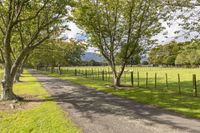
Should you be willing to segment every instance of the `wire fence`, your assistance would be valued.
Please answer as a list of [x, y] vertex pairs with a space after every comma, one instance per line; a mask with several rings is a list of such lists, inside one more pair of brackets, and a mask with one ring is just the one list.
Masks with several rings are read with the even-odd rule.
[[[131, 88], [135, 88], [152, 89], [170, 93], [174, 94], [175, 93], [181, 95], [188, 95], [196, 97], [198, 97], [198, 86], [200, 83], [200, 69], [198, 68], [194, 69], [176, 68], [140, 68], [128, 67], [124, 72], [122, 75], [121, 80], [121, 84], [124, 85], [128, 86]], [[87, 78], [98, 81], [103, 81], [111, 83], [113, 83], [114, 79], [113, 74], [110, 68], [108, 67], [90, 67], [92, 68], [84, 67], [64, 67], [60, 69], [56, 68], [55, 68], [53, 72], [55, 72], [61, 74], [65, 74], [69, 76], [76, 76], [78, 77]], [[50, 68], [48, 68], [47, 71], [52, 71]]]

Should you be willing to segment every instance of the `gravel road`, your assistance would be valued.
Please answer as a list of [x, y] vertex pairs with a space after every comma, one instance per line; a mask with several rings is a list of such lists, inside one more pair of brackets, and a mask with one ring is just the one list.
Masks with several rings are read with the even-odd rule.
[[51, 96], [62, 108], [66, 112], [67, 112], [76, 125], [81, 128], [84, 133], [188, 133], [200, 133], [200, 121], [193, 119], [189, 119], [175, 113], [158, 108], [142, 104], [132, 100], [129, 100], [101, 92], [78, 85], [67, 81], [63, 81], [54, 77], [50, 77], [32, 70], [31, 72], [40, 82], [43, 87], [49, 92]]

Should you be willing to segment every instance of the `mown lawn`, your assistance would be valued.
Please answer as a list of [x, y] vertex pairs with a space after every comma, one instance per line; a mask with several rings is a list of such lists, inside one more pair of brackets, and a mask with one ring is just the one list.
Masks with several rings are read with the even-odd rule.
[[[169, 81], [169, 86], [168, 91], [165, 87], [165, 84], [161, 82], [159, 83], [158, 81], [158, 87], [156, 90], [154, 87], [153, 81], [152, 84], [147, 88], [145, 88], [144, 81], [141, 81], [140, 84], [141, 84], [140, 88], [133, 88], [116, 90], [116, 89], [105, 87], [112, 82], [108, 81], [104, 81], [90, 78], [85, 78], [85, 76], [74, 76], [73, 70], [67, 74], [66, 73], [62, 75], [56, 74], [57, 73], [52, 74], [48, 72], [43, 72], [45, 73], [55, 77], [57, 77], [61, 79], [70, 81], [92, 88], [109, 93], [123, 97], [136, 100], [136, 101], [168, 109], [182, 114], [189, 117], [200, 118], [200, 97], [193, 97], [191, 92], [192, 92], [191, 76], [193, 73], [200, 74], [198, 69], [193, 69], [195, 70], [189, 69], [173, 69], [169, 70], [163, 69], [163, 71], [161, 70], [156, 73], [165, 74], [167, 71], [169, 75], [175, 75], [182, 72], [182, 75], [185, 75], [184, 77], [182, 76], [182, 81], [184, 81], [184, 83], [182, 87], [184, 89], [185, 94], [179, 95], [177, 89], [177, 84], [176, 77], [171, 76]], [[149, 73], [154, 73], [157, 71], [153, 70]], [[145, 73], [144, 69], [142, 72]], [[199, 77], [200, 75], [196, 76]]]
[[35, 77], [32, 77], [32, 75], [26, 72], [21, 79], [23, 82], [15, 84], [14, 87], [14, 92], [19, 95], [24, 94], [35, 95], [39, 95], [39, 96], [41, 103], [37, 105], [34, 107], [30, 108], [20, 111], [12, 111], [0, 112], [0, 132], [3, 133], [27, 133], [31, 132], [36, 133], [79, 133], [81, 132], [70, 119], [61, 109], [56, 103], [49, 98], [49, 94], [43, 89]]

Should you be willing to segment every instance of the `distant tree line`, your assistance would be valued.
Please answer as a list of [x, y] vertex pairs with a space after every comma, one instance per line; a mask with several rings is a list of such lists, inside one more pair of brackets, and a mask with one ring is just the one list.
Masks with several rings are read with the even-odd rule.
[[49, 41], [43, 45], [39, 47], [33, 52], [30, 55], [26, 63], [26, 66], [31, 67], [36, 67], [36, 68], [40, 67], [44, 67], [47, 69], [50, 65], [53, 72], [54, 68], [54, 67], [69, 66], [74, 66], [78, 64], [81, 64], [81, 55], [85, 52], [87, 48], [87, 44], [74, 40], [70, 39], [72, 40], [67, 41], [57, 40], [53, 40]]
[[93, 60], [87, 61], [82, 61], [81, 64], [77, 64], [77, 65], [84, 66], [107, 66], [107, 62], [103, 61], [105, 62], [101, 62], [91, 59]]
[[199, 46], [200, 41], [197, 41], [180, 43], [173, 41], [165, 45], [160, 45], [152, 49], [151, 50], [149, 54], [149, 63], [154, 65], [158, 65], [175, 66], [195, 66], [200, 65], [200, 44]]

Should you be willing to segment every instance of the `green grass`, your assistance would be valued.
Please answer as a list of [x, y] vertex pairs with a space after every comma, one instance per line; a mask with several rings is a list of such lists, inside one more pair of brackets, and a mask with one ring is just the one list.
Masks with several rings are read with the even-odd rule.
[[[148, 88], [150, 89], [155, 88], [155, 73], [157, 73], [157, 89], [163, 91], [170, 91], [174, 93], [178, 93], [179, 92], [178, 85], [178, 74], [180, 74], [181, 86], [181, 92], [182, 94], [191, 96], [192, 94], [193, 89], [192, 82], [192, 78], [193, 74], [196, 74], [197, 78], [197, 84], [200, 85], [200, 68], [194, 68], [190, 69], [186, 68], [166, 68], [150, 67], [152, 68], [144, 67], [127, 67], [124, 74], [123, 73], [121, 83], [127, 85], [131, 85], [131, 78], [130, 71], [134, 71], [134, 84], [137, 88], [138, 83], [138, 79], [137, 75], [139, 72], [139, 87], [142, 88], [146, 88], [146, 73], [148, 73]], [[78, 72], [85, 73], [85, 69], [86, 71], [87, 69], [88, 77], [91, 77], [92, 69], [96, 76], [99, 69], [100, 74], [99, 80], [101, 80], [102, 73], [101, 75], [101, 73], [104, 69], [105, 72], [105, 80], [110, 82], [112, 84], [113, 80], [110, 68], [108, 67], [70, 67], [68, 68], [63, 68], [63, 72], [66, 73], [66, 72], [71, 74], [74, 75], [74, 69], [76, 68]], [[166, 78], [165, 74], [167, 74], [168, 78], [168, 89], [166, 86]], [[108, 72], [109, 70], [109, 74], [106, 74]], [[94, 78], [97, 79], [97, 76]]]
[[[137, 71], [140, 71], [140, 88], [132, 88], [124, 90], [118, 90], [111, 88], [106, 87], [107, 84], [111, 84], [111, 78], [109, 81], [105, 81], [95, 79], [92, 79], [92, 77], [86, 79], [84, 76], [80, 77], [81, 76], [74, 76], [74, 68], [68, 68], [69, 69], [67, 74], [66, 75], [66, 70], [67, 68], [65, 68], [65, 74], [61, 75], [61, 76], [57, 74], [56, 73], [52, 74], [45, 72], [46, 73], [52, 76], [57, 77], [64, 80], [67, 80], [92, 88], [119, 96], [131, 99], [133, 99], [139, 102], [156, 106], [160, 107], [177, 112], [178, 112], [186, 116], [197, 118], [200, 118], [200, 97], [193, 97], [192, 94], [192, 74], [197, 74], [197, 78], [199, 79], [200, 73], [200, 69], [177, 69], [171, 68], [173, 69], [163, 68], [137, 68]], [[177, 73], [180, 73], [181, 77], [181, 81], [182, 95], [178, 95], [177, 82]], [[158, 76], [158, 86], [155, 90], [154, 86], [154, 82], [153, 78], [155, 73], [158, 73], [158, 75], [163, 75], [163, 78]], [[148, 88], [145, 88], [145, 75], [147, 71], [149, 74], [149, 84]], [[165, 85], [165, 73], [168, 73], [169, 81], [169, 88], [167, 89]], [[130, 79], [126, 78], [126, 84], [130, 84], [128, 80]], [[134, 68], [134, 71], [136, 71], [136, 68]], [[79, 68], [82, 69], [87, 69], [85, 68]], [[92, 68], [87, 68], [88, 70]], [[134, 83], [137, 84], [137, 81]], [[132, 68], [128, 68], [129, 70]], [[198, 79], [198, 83], [200, 83], [199, 81]], [[98, 68], [101, 69], [103, 68]]]
[[39, 95], [39, 96], [43, 102], [35, 107], [21, 111], [12, 112], [14, 111], [6, 112], [0, 112], [0, 132], [3, 133], [26, 133], [30, 132], [37, 133], [77, 133], [81, 132], [73, 123], [69, 118], [54, 101], [50, 100], [47, 99], [49, 99], [49, 95], [41, 86], [35, 77], [32, 77], [31, 74], [27, 73], [23, 74], [22, 80], [23, 82], [15, 84], [14, 87], [14, 92], [19, 95], [20, 94], [24, 94]]

